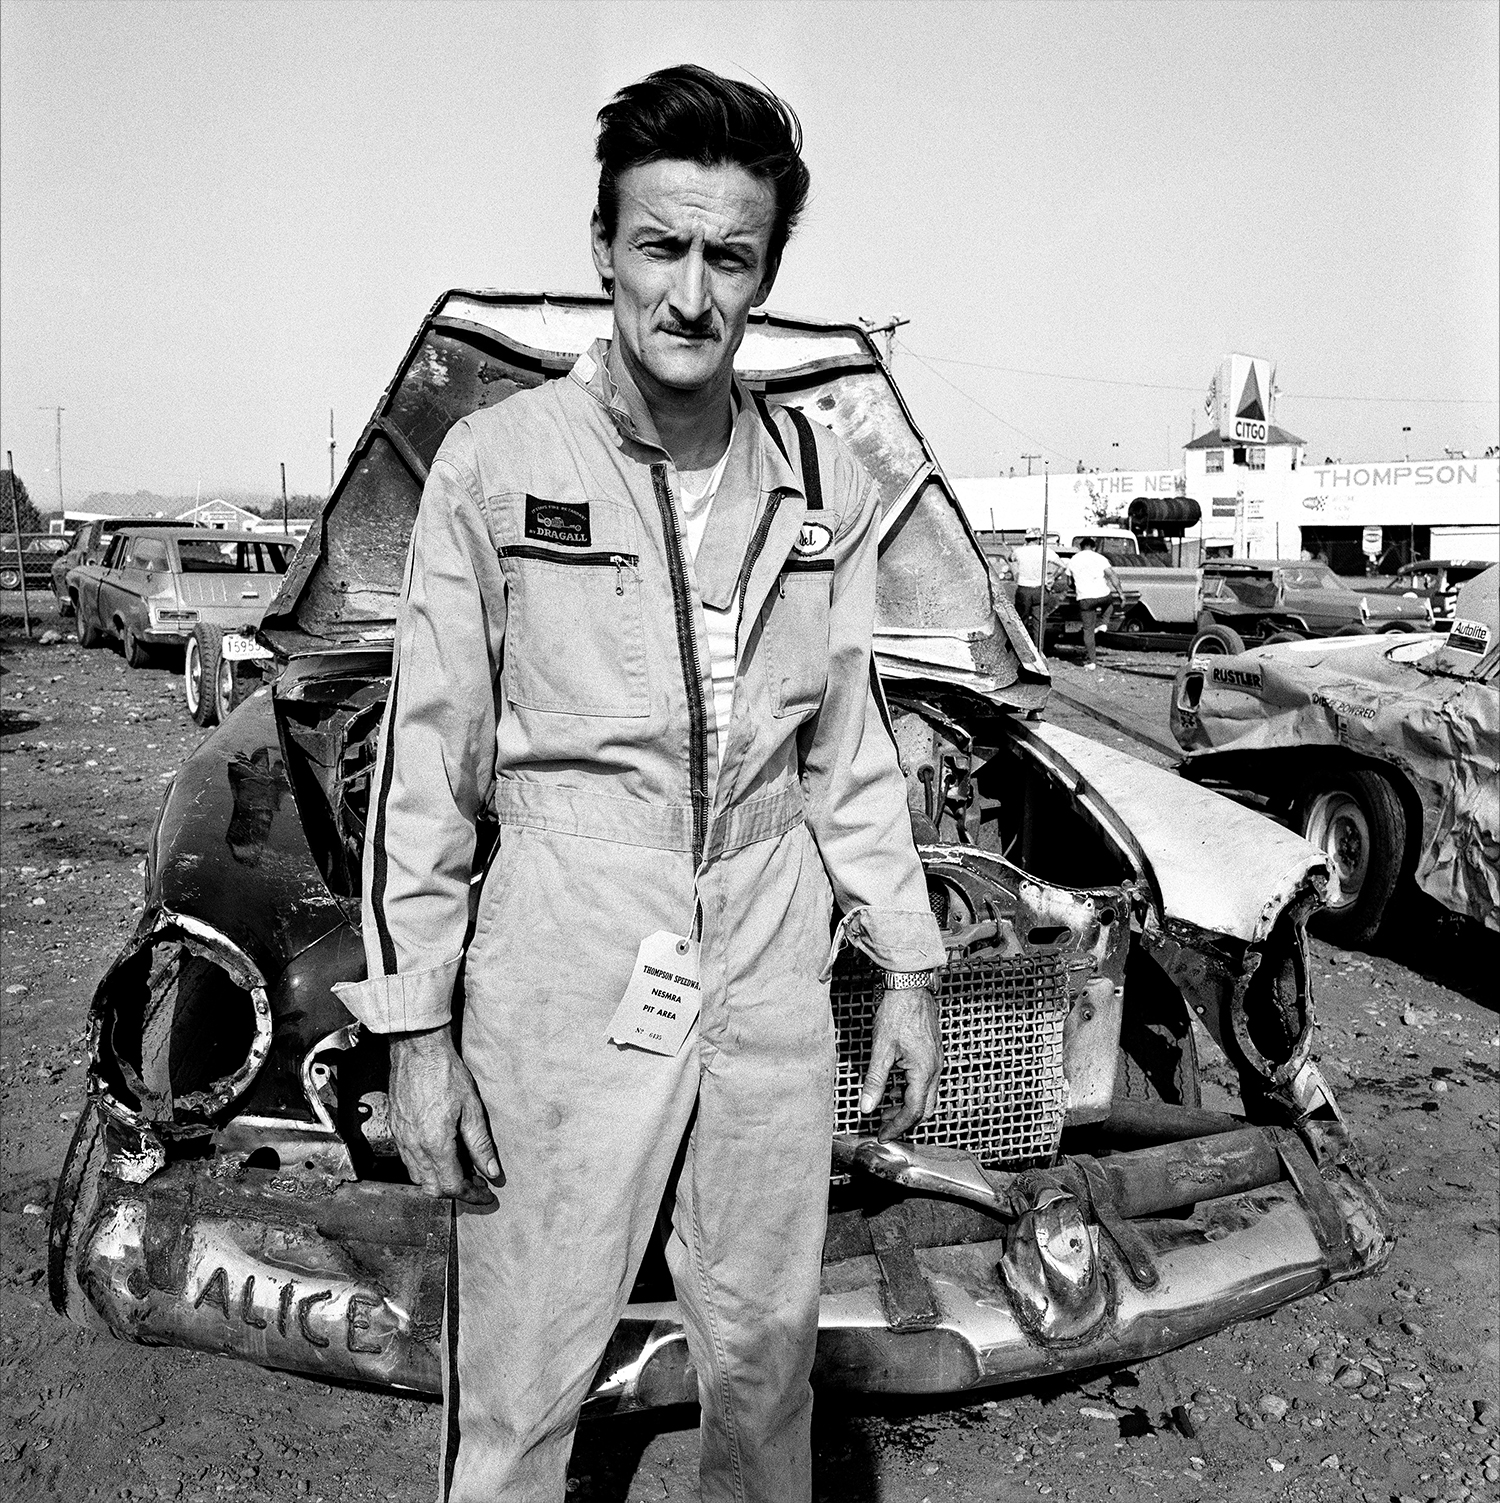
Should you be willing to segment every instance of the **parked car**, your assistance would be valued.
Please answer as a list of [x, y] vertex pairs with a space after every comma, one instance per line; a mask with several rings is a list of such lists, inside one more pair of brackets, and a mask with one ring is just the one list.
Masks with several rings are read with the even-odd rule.
[[1454, 619], [1454, 604], [1461, 586], [1469, 580], [1477, 577], [1493, 565], [1483, 560], [1427, 560], [1404, 564], [1394, 576], [1367, 587], [1366, 594], [1391, 594], [1429, 602], [1435, 626], [1446, 628]]
[[1500, 568], [1494, 566], [1460, 588], [1455, 625], [1447, 635], [1287, 644], [1257, 650], [1226, 660], [1194, 661], [1178, 674], [1172, 698], [1171, 729], [1188, 756], [1182, 772], [1199, 782], [1254, 791], [1328, 855], [1334, 877], [1320, 921], [1331, 938], [1358, 945], [1373, 938], [1405, 876], [1446, 908], [1500, 930], [1500, 825], [1494, 792], [1500, 779], [1500, 611]]
[[1260, 644], [1365, 632], [1415, 632], [1432, 630], [1432, 614], [1425, 602], [1377, 593], [1356, 592], [1324, 563], [1310, 561], [1224, 559], [1205, 561], [1202, 571], [1201, 605], [1198, 634], [1190, 645], [1190, 654], [1243, 651], [1247, 643]]
[[141, 529], [182, 526], [176, 519], [156, 518], [98, 518], [80, 523], [70, 538], [66, 551], [59, 554], [51, 563], [51, 587], [58, 604], [59, 615], [68, 616], [73, 615], [74, 607], [67, 588], [67, 576], [77, 567], [101, 562], [111, 539], [121, 529], [127, 527]]
[[100, 563], [80, 565], [68, 574], [67, 591], [77, 616], [80, 645], [96, 648], [109, 636], [120, 640], [128, 666], [144, 666], [155, 648], [184, 647], [184, 689], [187, 706], [197, 723], [208, 726], [227, 716], [246, 690], [248, 673], [243, 665], [268, 655], [248, 636], [271, 601], [294, 552], [295, 544], [281, 535], [182, 527], [141, 529], [131, 526], [114, 534]]
[[[878, 975], [846, 952], [832, 981], [840, 1059], [817, 1379], [869, 1392], [953, 1393], [1127, 1362], [1185, 1344], [1382, 1265], [1391, 1247], [1385, 1211], [1354, 1165], [1342, 1118], [1317, 1064], [1304, 926], [1326, 883], [1325, 855], [1256, 812], [1042, 720], [1049, 674], [991, 576], [951, 488], [863, 329], [756, 313], [737, 359], [747, 383], [841, 432], [870, 471], [885, 506], [875, 653], [908, 786], [912, 825], [951, 959], [939, 981], [948, 1060], [936, 1113], [905, 1142], [879, 1145], [857, 1108]], [[388, 1134], [386, 1042], [356, 1025], [330, 988], [365, 976], [358, 885], [375, 745], [388, 688], [394, 613], [426, 469], [454, 419], [566, 371], [611, 324], [606, 299], [455, 292], [441, 298], [419, 331], [258, 632], [275, 675], [201, 743], [170, 785], [147, 858], [145, 912], [93, 999], [88, 1095], [54, 1200], [49, 1280], [57, 1309], [127, 1339], [236, 1355], [266, 1366], [435, 1392], [450, 1209], [410, 1185]], [[614, 1412], [696, 1398], [682, 1327], [660, 1259], [649, 1255], [592, 1388], [591, 1408]], [[746, 621], [770, 619], [801, 513], [768, 510], [759, 562], [746, 584]], [[1244, 1112], [1202, 1109], [1192, 1020], [1200, 1020], [1234, 1063]], [[640, 517], [638, 568], [667, 571], [659, 518]], [[612, 651], [612, 613], [578, 621], [579, 651]], [[485, 872], [499, 832], [480, 828], [475, 873]]]
[[52, 567], [56, 557], [68, 550], [69, 539], [66, 534], [47, 533], [21, 533], [19, 551], [17, 544], [17, 535], [12, 533], [0, 538], [0, 591], [20, 591], [23, 576], [28, 589], [50, 589]]

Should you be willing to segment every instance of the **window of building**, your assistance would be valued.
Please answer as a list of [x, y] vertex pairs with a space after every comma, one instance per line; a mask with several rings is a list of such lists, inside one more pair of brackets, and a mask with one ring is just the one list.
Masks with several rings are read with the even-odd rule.
[[1205, 453], [1205, 468], [1207, 473], [1224, 473], [1224, 451], [1220, 449], [1207, 449]]
[[1247, 451], [1247, 459], [1248, 467], [1253, 470], [1264, 470], [1266, 466], [1266, 451], [1264, 447], [1250, 447]]

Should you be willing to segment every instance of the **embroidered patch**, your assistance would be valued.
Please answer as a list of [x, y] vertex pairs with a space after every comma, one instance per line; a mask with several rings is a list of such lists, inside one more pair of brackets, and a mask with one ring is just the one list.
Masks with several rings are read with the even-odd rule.
[[832, 545], [834, 538], [832, 529], [821, 523], [808, 521], [803, 523], [793, 544], [794, 552], [803, 557], [815, 556], [824, 552]]
[[591, 545], [590, 509], [588, 502], [564, 502], [538, 498], [528, 494], [525, 499], [525, 537], [569, 547], [587, 547]]

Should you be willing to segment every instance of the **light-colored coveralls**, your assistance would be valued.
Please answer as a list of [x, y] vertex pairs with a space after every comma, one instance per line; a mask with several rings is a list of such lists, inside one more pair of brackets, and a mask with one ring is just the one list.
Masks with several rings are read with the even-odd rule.
[[[370, 980], [340, 990], [360, 1022], [379, 1032], [443, 1025], [462, 971], [461, 1051], [483, 1098], [506, 1177], [491, 1211], [458, 1206], [446, 1328], [444, 1498], [468, 1501], [559, 1500], [576, 1418], [628, 1296], [680, 1157], [667, 1253], [701, 1390], [703, 1499], [793, 1503], [810, 1496], [810, 1394], [830, 1158], [834, 1046], [825, 972], [834, 894], [847, 917], [846, 936], [887, 970], [923, 970], [945, 960], [911, 835], [903, 782], [870, 663], [880, 511], [874, 486], [841, 443], [816, 424], [805, 433], [740, 387], [728, 462], [694, 567], [681, 539], [676, 472], [633, 385], [601, 340], [568, 375], [456, 423], [434, 460], [415, 525], [397, 631], [395, 667], [369, 809], [363, 915]], [[701, 904], [702, 1014], [682, 1050], [671, 1059], [605, 1040], [644, 936], [691, 932]], [[725, 746], [717, 748], [702, 601], [723, 609], [743, 590], [733, 711]], [[465, 947], [476, 816], [490, 805], [502, 833]], [[789, 460], [815, 432], [820, 483]]]

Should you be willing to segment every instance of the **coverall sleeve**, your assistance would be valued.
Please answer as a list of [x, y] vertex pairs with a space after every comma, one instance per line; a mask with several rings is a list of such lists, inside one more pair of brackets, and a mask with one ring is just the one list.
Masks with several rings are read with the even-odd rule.
[[392, 678], [372, 778], [363, 855], [362, 916], [368, 980], [334, 987], [342, 1002], [364, 1026], [381, 1033], [431, 1029], [448, 1022], [467, 930], [476, 820], [491, 792], [494, 775], [498, 682], [505, 623], [505, 586], [472, 465], [472, 442], [461, 424], [448, 437], [429, 471], [412, 537], [397, 622]]
[[817, 717], [802, 731], [801, 750], [808, 823], [843, 914], [843, 935], [886, 971], [916, 971], [944, 965], [946, 955], [913, 840], [902, 771], [872, 663], [880, 509], [875, 487], [847, 454], [840, 453], [838, 468], [854, 470], [857, 502], [846, 515], [846, 527], [836, 549], [830, 620], [827, 689]]

